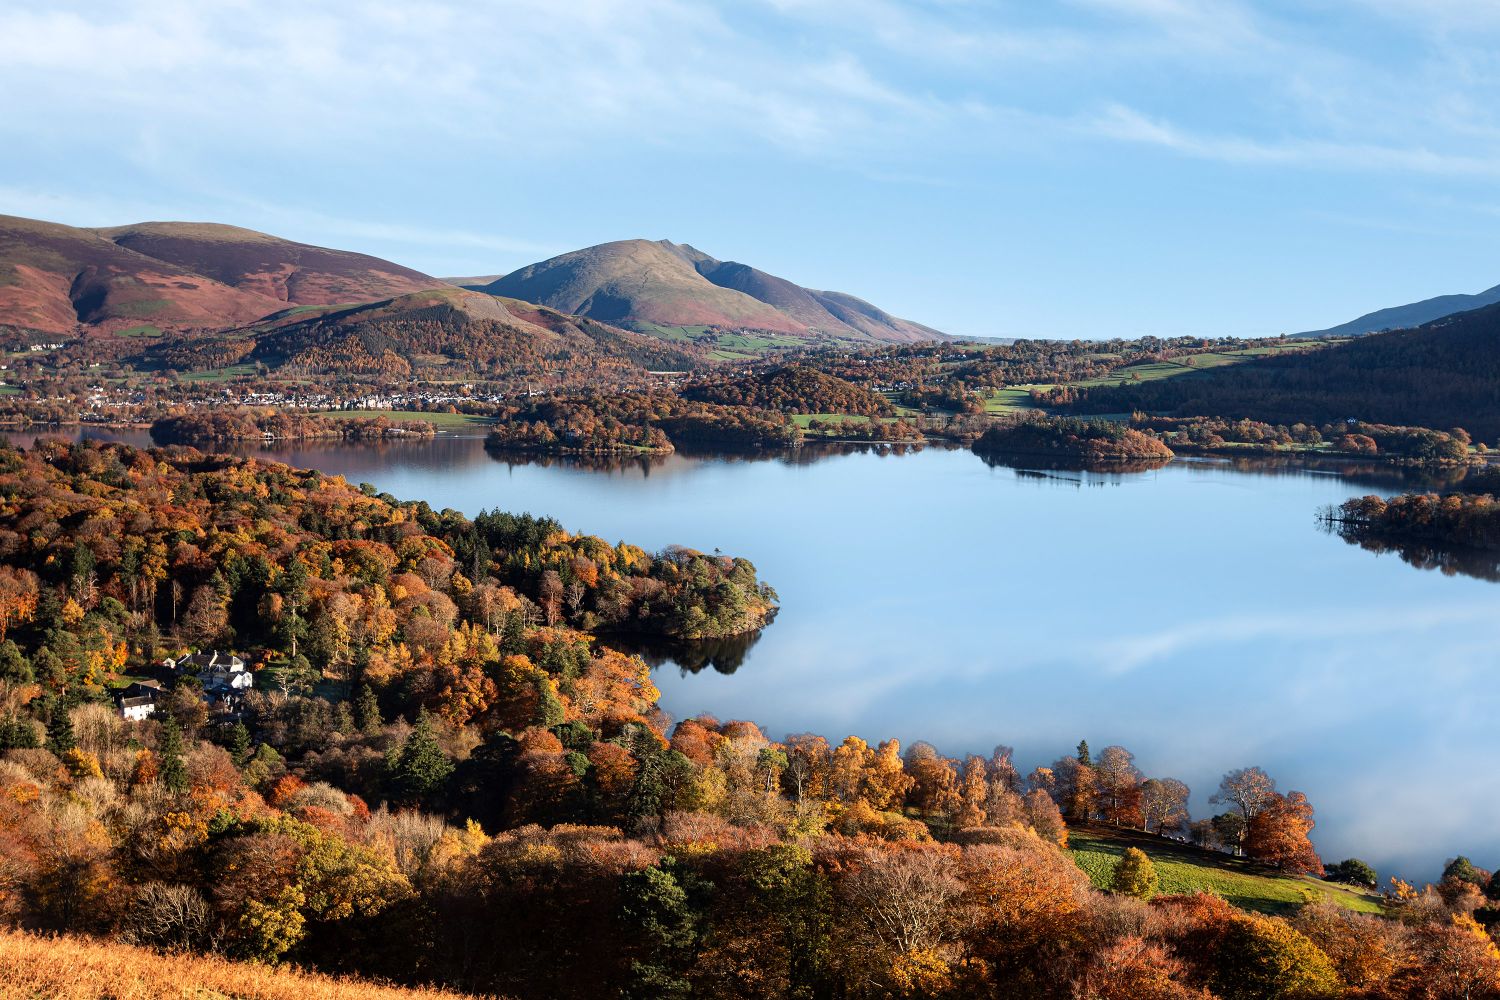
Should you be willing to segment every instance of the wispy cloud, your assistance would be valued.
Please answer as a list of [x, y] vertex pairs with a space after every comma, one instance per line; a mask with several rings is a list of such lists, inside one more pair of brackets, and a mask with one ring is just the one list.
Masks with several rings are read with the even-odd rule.
[[1149, 116], [1130, 107], [1116, 104], [1082, 122], [1083, 131], [1119, 141], [1158, 147], [1197, 158], [1251, 166], [1284, 166], [1355, 171], [1388, 171], [1483, 177], [1500, 175], [1500, 150], [1490, 157], [1438, 151], [1420, 147], [1401, 147], [1311, 139], [1267, 140], [1242, 136], [1202, 134], [1185, 130], [1165, 120]]

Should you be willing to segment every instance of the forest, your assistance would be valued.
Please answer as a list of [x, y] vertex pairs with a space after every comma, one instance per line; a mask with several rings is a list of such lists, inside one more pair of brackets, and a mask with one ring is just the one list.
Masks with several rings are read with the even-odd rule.
[[701, 381], [686, 388], [682, 393], [685, 399], [724, 405], [756, 408], [803, 414], [845, 414], [878, 417], [894, 415], [894, 407], [878, 394], [802, 364], [791, 364], [748, 376]]
[[1156, 460], [1165, 461], [1173, 457], [1172, 450], [1155, 437], [1116, 421], [1062, 418], [1021, 417], [995, 424], [973, 444], [974, 451], [982, 455], [1002, 456], [1006, 455], [1066, 458], [1089, 462]]
[[802, 431], [782, 413], [753, 407], [690, 401], [669, 390], [635, 393], [592, 393], [527, 402], [523, 405], [502, 408], [486, 442], [491, 448], [589, 454], [620, 452], [668, 452], [679, 446], [721, 447], [732, 449], [786, 448], [801, 443]]
[[[1110, 825], [1232, 853], [1287, 876], [1326, 875], [1369, 887], [1376, 874], [1354, 858], [1326, 868], [1312, 846], [1313, 805], [1256, 766], [1228, 770], [1211, 800], [1218, 814], [1192, 818], [1187, 785], [1167, 775], [1143, 775], [1126, 747], [1078, 748], [1022, 774], [1009, 747], [954, 760], [931, 744], [796, 734], [775, 741], [752, 722], [664, 716], [646, 664], [608, 644], [612, 629], [675, 637], [736, 634], [765, 623], [776, 597], [746, 560], [676, 549], [656, 553], [568, 533], [550, 519], [491, 511], [471, 519], [282, 465], [175, 450], [47, 441], [26, 452], [0, 447], [0, 920], [20, 930], [81, 932], [137, 946], [520, 997], [1481, 997], [1500, 989], [1500, 955], [1489, 932], [1500, 920], [1500, 880], [1460, 858], [1424, 890], [1393, 880], [1376, 916], [1313, 902], [1282, 918], [1241, 911], [1210, 895], [1162, 896], [1148, 855], [1126, 852], [1103, 891], [1065, 853], [1070, 824]], [[256, 679], [239, 704], [207, 703], [194, 678], [162, 667], [165, 656], [193, 648], [236, 650]], [[123, 720], [110, 699], [122, 683], [162, 683], [154, 715]]]
[[1214, 416], [1282, 423], [1322, 424], [1356, 418], [1372, 422], [1436, 428], [1462, 427], [1479, 440], [1500, 442], [1500, 359], [1492, 348], [1500, 323], [1500, 306], [1454, 315], [1419, 328], [1366, 336], [1311, 353], [1292, 353], [1178, 378], [1081, 390], [1071, 408], [1082, 413], [1148, 411], [1183, 416]]
[[1444, 495], [1430, 494], [1407, 494], [1387, 499], [1374, 495], [1352, 498], [1327, 514], [1344, 536], [1358, 540], [1379, 539], [1433, 543], [1465, 548], [1500, 551], [1500, 503], [1489, 493], [1451, 493]]
[[1418, 427], [1393, 426], [1350, 420], [1318, 426], [1301, 423], [1278, 425], [1243, 418], [1203, 417], [1161, 417], [1137, 413], [1131, 416], [1130, 427], [1152, 433], [1176, 451], [1236, 454], [1245, 452], [1312, 451], [1358, 457], [1380, 457], [1431, 466], [1469, 463], [1471, 440], [1467, 432], [1457, 428], [1447, 432]]

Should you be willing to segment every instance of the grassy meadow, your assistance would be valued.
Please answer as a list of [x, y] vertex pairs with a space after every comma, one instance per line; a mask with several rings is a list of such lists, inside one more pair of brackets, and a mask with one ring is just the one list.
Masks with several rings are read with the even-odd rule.
[[1307, 876], [1285, 874], [1244, 859], [1142, 833], [1095, 826], [1079, 826], [1069, 828], [1069, 850], [1078, 865], [1099, 889], [1108, 889], [1115, 865], [1126, 849], [1137, 846], [1151, 858], [1160, 879], [1160, 894], [1211, 892], [1244, 909], [1272, 914], [1289, 912], [1320, 897], [1357, 912], [1382, 913], [1380, 897], [1350, 887]]

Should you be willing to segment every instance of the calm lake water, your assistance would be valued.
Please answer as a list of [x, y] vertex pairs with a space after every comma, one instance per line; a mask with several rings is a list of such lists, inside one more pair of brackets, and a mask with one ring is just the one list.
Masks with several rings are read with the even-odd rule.
[[[684, 656], [696, 671], [667, 660], [655, 671], [665, 708], [679, 718], [702, 712], [757, 721], [774, 737], [801, 731], [932, 742], [950, 756], [1012, 744], [1023, 770], [1070, 752], [1078, 740], [1127, 746], [1147, 775], [1179, 777], [1193, 788], [1194, 815], [1209, 814], [1207, 798], [1226, 769], [1255, 764], [1309, 797], [1317, 809], [1316, 843], [1326, 860], [1360, 855], [1383, 870], [1432, 879], [1443, 859], [1464, 852], [1486, 867], [1500, 862], [1500, 773], [1492, 759], [1496, 719], [1500, 719], [1500, 646], [1495, 635], [1500, 588], [1483, 580], [1416, 569], [1391, 555], [1376, 556], [1319, 531], [1315, 511], [1353, 495], [1402, 488], [1390, 472], [1340, 474], [1298, 467], [1253, 473], [1216, 461], [1183, 461], [1140, 474], [1031, 473], [988, 465], [967, 451], [926, 450], [904, 456], [863, 453], [753, 461], [682, 457], [599, 472], [564, 462], [503, 461], [486, 454], [478, 437], [441, 436], [433, 441], [254, 449], [260, 454], [472, 514], [486, 507], [549, 514], [571, 529], [658, 548], [674, 543], [749, 557], [781, 596], [782, 612], [749, 648], [720, 650], [718, 667]], [[144, 445], [144, 433], [110, 435]]]

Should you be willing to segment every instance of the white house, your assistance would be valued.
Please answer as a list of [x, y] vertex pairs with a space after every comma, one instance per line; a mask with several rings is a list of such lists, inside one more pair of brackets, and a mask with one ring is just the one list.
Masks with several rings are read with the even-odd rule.
[[128, 721], [141, 721], [154, 714], [158, 702], [162, 696], [160, 685], [154, 681], [132, 682], [116, 694], [117, 707], [122, 718]]
[[253, 685], [253, 677], [243, 660], [237, 656], [216, 651], [196, 652], [176, 660], [168, 659], [162, 662], [165, 667], [181, 672], [195, 671], [206, 693], [238, 692], [250, 689]]
[[199, 672], [198, 676], [206, 692], [247, 690], [253, 686], [252, 675], [239, 660], [235, 659], [233, 664], [225, 663], [215, 664]]

